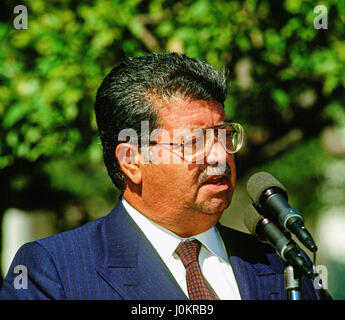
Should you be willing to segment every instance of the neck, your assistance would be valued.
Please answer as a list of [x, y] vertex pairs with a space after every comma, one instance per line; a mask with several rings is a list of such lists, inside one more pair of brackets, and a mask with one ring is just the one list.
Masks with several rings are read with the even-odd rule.
[[134, 208], [146, 217], [161, 226], [167, 229], [181, 237], [186, 238], [206, 231], [214, 226], [218, 221], [220, 219], [221, 213], [217, 214], [210, 214], [184, 207], [178, 207], [177, 203], [172, 204], [162, 203], [153, 198], [152, 201], [146, 201], [136, 194], [126, 191], [125, 190], [123, 196], [128, 203]]

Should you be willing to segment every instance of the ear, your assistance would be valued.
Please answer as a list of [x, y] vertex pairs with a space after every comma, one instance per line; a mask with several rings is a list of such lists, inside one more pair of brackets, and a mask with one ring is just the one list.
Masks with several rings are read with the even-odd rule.
[[142, 176], [139, 164], [140, 156], [138, 149], [138, 147], [132, 144], [125, 143], [121, 143], [116, 147], [115, 154], [117, 159], [122, 170], [127, 177], [135, 184], [140, 184], [142, 181]]

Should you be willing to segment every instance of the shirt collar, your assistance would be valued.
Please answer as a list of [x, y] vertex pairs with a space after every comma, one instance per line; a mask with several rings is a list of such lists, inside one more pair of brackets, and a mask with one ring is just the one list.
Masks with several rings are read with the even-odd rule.
[[222, 240], [216, 228], [213, 227], [206, 231], [188, 238], [182, 238], [169, 230], [159, 225], [146, 217], [134, 208], [122, 197], [121, 200], [123, 205], [131, 217], [133, 219], [156, 250], [164, 262], [165, 264], [170, 259], [180, 242], [195, 239], [201, 242], [209, 251], [223, 260], [228, 262], [227, 254]]
[[192, 237], [198, 240], [211, 252], [223, 260], [227, 262], [228, 262], [228, 258], [225, 247], [222, 240], [220, 235], [216, 227], [212, 227], [212, 228], [200, 234], [196, 235]]

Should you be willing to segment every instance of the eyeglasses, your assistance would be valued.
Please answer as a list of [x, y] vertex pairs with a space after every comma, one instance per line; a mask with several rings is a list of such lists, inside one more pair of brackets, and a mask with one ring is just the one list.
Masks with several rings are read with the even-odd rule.
[[[160, 142], [150, 141], [148, 145], [160, 145], [166, 148], [183, 159], [187, 162], [198, 163], [206, 157], [210, 151], [214, 143], [215, 139], [219, 142], [227, 153], [233, 154], [240, 150], [243, 142], [244, 131], [242, 125], [236, 123], [227, 122], [213, 127], [205, 128], [198, 128], [191, 130], [182, 130], [183, 135], [179, 134], [175, 138], [175, 129], [174, 132], [174, 141], [178, 140], [183, 142]], [[169, 145], [169, 148], [165, 147]]]

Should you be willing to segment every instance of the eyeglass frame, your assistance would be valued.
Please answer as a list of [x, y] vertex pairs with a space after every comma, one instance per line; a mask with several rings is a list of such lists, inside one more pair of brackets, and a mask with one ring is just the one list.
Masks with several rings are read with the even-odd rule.
[[[211, 129], [218, 129], [218, 130], [225, 126], [229, 126], [229, 125], [240, 134], [240, 142], [238, 143], [239, 147], [233, 152], [229, 152], [223, 144], [224, 143], [220, 143], [225, 151], [225, 152], [229, 154], [233, 154], [237, 152], [241, 149], [243, 143], [244, 131], [244, 130], [241, 124], [233, 122], [224, 122], [222, 124], [210, 127], [204, 128], [196, 128], [193, 130], [198, 129], [206, 130]], [[155, 145], [160, 145], [163, 147], [168, 145], [171, 146], [179, 146], [184, 148], [185, 142], [178, 143], [176, 142], [166, 142], [148, 141], [148, 145], [150, 146]], [[178, 153], [170, 148], [166, 148], [164, 149], [168, 150], [178, 156], [182, 159], [187, 160], [184, 156], [184, 152], [182, 155]], [[214, 140], [213, 141], [213, 142], [209, 148], [209, 150], [204, 152], [204, 155], [201, 159], [204, 159], [208, 154], [211, 149], [214, 142]], [[214, 135], [213, 139], [218, 139], [218, 134]], [[234, 125], [238, 126], [239, 130], [235, 129]], [[200, 159], [190, 162], [196, 162]]]

